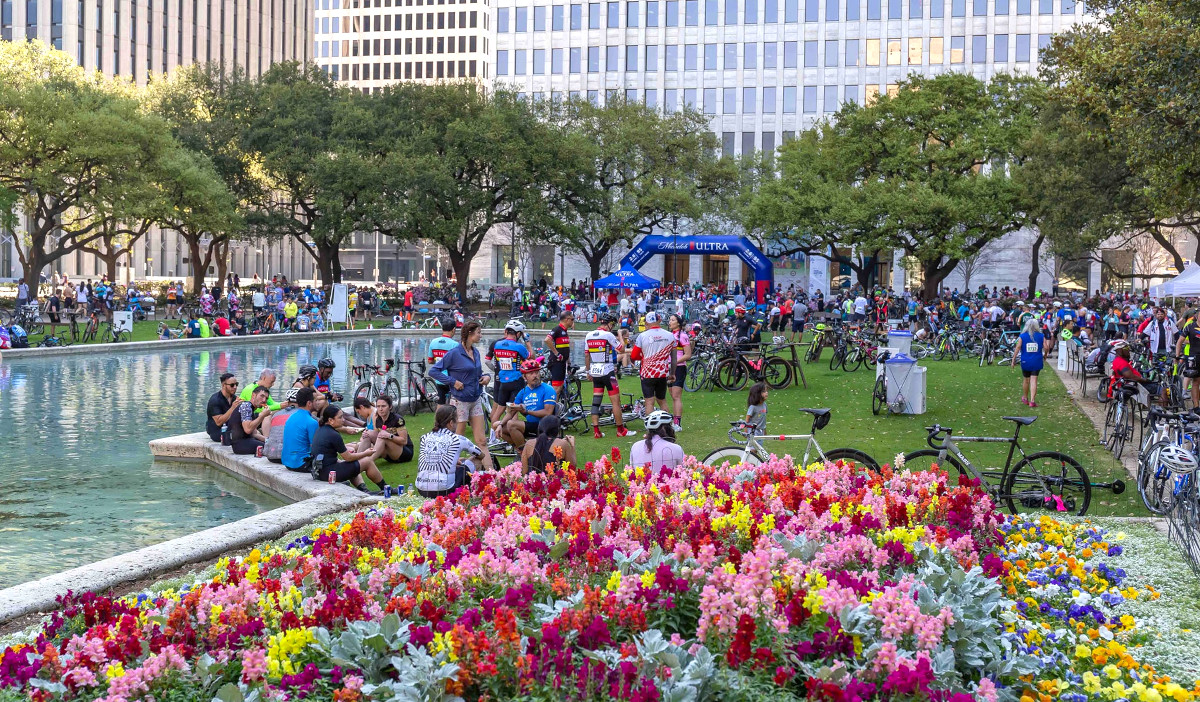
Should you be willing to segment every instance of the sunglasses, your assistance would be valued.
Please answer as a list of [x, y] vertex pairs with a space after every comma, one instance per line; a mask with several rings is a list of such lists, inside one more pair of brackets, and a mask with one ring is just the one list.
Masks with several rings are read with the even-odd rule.
[[228, 387], [236, 387], [240, 384], [237, 382], [233, 382], [224, 384]]

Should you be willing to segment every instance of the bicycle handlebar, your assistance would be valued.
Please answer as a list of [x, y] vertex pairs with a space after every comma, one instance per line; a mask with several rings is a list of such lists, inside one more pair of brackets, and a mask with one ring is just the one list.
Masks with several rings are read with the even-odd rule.
[[927, 442], [930, 447], [936, 449], [940, 449], [941, 446], [934, 444], [934, 440], [940, 435], [944, 433], [948, 436], [952, 433], [952, 427], [943, 427], [939, 424], [934, 425], [925, 427], [925, 428], [928, 433], [927, 438]]

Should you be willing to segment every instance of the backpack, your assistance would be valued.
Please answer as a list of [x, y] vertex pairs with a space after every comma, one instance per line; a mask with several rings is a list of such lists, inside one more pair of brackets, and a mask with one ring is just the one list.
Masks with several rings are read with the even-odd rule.
[[9, 329], [11, 348], [16, 349], [29, 348], [29, 344], [27, 334], [20, 325], [14, 324]]

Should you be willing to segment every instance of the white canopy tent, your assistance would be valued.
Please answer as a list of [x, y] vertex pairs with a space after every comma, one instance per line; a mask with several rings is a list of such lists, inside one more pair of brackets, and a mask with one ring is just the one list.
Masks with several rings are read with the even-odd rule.
[[1195, 295], [1200, 295], [1200, 265], [1192, 261], [1179, 275], [1168, 281], [1150, 288], [1150, 296], [1157, 299], [1175, 296], [1185, 297]]

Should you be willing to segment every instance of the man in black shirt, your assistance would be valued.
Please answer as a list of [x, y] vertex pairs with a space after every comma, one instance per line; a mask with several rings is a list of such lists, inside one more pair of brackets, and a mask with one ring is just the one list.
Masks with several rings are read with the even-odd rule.
[[746, 344], [756, 344], [760, 342], [761, 338], [760, 330], [762, 326], [761, 322], [756, 318], [750, 318], [747, 314], [746, 308], [740, 305], [735, 308], [735, 318], [734, 322], [736, 339], [739, 343]]
[[238, 382], [232, 373], [225, 373], [220, 376], [221, 389], [210, 397], [206, 411], [206, 432], [213, 441], [222, 443], [222, 434], [227, 422], [242, 401], [237, 395]]
[[560, 322], [546, 337], [548, 352], [548, 365], [551, 375], [551, 386], [555, 389], [556, 393], [560, 391], [564, 383], [571, 351], [568, 331], [573, 328], [574, 318], [573, 312], [565, 311], [560, 314]]

